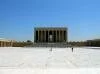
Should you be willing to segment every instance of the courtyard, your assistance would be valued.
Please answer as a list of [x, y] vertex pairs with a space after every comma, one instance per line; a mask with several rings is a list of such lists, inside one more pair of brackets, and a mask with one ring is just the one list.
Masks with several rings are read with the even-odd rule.
[[[35, 71], [35, 74], [44, 73], [42, 74], [50, 73], [56, 71], [61, 74], [63, 71], [64, 73], [63, 69], [64, 71], [65, 69], [65, 73], [71, 71], [69, 70], [74, 70], [73, 73], [74, 74], [74, 71], [79, 73], [85, 74], [84, 72], [90, 72], [91, 74], [91, 70], [89, 71], [89, 69], [93, 69], [92, 71], [93, 71], [92, 73], [95, 72], [95, 74], [99, 72], [100, 72], [100, 56], [99, 58], [100, 54], [100, 50], [99, 50], [100, 48], [94, 47], [80, 47], [82, 48], [78, 47], [74, 48], [73, 53], [71, 49], [72, 48], [52, 48], [52, 52], [51, 50], [50, 52], [51, 48], [47, 47], [49, 48], [42, 48], [36, 47], [38, 48], [28, 47], [29, 48], [25, 47], [0, 47], [0, 74], [6, 74], [6, 72], [9, 72], [9, 74], [13, 73], [14, 70], [17, 73], [15, 74], [20, 73], [26, 72], [24, 73], [30, 72], [34, 73]], [[79, 69], [86, 69], [84, 70], [80, 71], [82, 70]]]

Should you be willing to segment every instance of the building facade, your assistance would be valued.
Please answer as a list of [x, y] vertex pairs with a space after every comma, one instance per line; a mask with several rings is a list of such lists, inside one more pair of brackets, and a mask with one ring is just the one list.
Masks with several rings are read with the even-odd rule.
[[67, 42], [68, 36], [68, 29], [64, 27], [38, 27], [40, 28], [35, 28], [34, 31], [34, 42], [39, 43], [39, 42], [42, 43], [56, 43]]
[[13, 41], [12, 40], [8, 40], [6, 39], [0, 38], [0, 47], [9, 47], [13, 46]]

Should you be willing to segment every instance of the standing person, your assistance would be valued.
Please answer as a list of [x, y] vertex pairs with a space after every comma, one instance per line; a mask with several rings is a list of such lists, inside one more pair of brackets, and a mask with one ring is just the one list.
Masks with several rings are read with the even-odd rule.
[[52, 53], [52, 46], [50, 50]]
[[72, 48], [72, 53], [73, 51], [73, 46]]

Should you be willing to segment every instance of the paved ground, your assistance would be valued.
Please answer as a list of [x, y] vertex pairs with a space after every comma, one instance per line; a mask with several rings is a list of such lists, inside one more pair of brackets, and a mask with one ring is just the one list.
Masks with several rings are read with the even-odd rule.
[[[68, 73], [72, 72], [72, 71], [69, 70], [73, 70], [73, 72], [73, 74], [76, 72], [78, 72], [77, 74], [81, 72], [85, 74], [86, 74], [85, 72], [99, 73], [100, 63], [100, 52], [99, 48], [92, 48], [88, 47], [78, 48], [74, 48], [74, 52], [71, 51], [71, 48], [53, 48], [51, 52], [50, 49], [52, 48], [19, 48], [21, 47], [17, 48], [8, 47], [2, 48], [1, 46], [0, 51], [0, 74], [8, 74], [9, 71], [9, 74], [13, 73], [13, 72], [17, 74], [19, 71], [19, 73], [23, 73], [26, 72], [24, 73], [30, 72], [30, 74], [35, 72], [36, 73], [42, 73], [44, 74], [49, 73], [53, 73], [57, 72], [61, 74], [61, 73], [65, 71], [66, 72], [70, 72]], [[92, 69], [94, 70], [91, 71], [91, 69]], [[89, 70], [90, 69], [90, 72]]]

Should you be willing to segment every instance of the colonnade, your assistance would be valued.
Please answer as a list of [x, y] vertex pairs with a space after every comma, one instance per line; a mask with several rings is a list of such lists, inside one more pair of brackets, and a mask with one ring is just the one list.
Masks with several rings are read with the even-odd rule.
[[[39, 30], [41, 29], [35, 31], [35, 42], [66, 42], [67, 40], [67, 31], [65, 30], [58, 30], [60, 29], [56, 30], [52, 30], [48, 29], [50, 30], [45, 29], [47, 30], [43, 29]], [[52, 37], [52, 41], [50, 41], [50, 34]]]
[[9, 47], [13, 46], [13, 42], [12, 42], [0, 41], [0, 47]]

